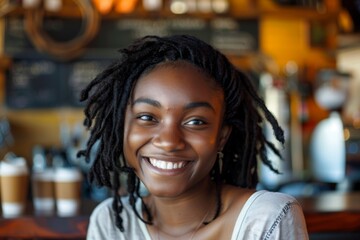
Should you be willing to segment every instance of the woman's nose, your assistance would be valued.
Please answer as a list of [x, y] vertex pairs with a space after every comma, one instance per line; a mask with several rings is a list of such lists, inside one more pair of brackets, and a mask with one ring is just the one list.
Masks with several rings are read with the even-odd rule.
[[165, 125], [161, 127], [161, 128], [157, 134], [153, 139], [153, 144], [157, 147], [162, 149], [167, 152], [179, 151], [185, 148], [185, 142], [183, 136], [183, 134], [179, 126], [174, 126], [174, 124], [168, 124], [170, 125]]

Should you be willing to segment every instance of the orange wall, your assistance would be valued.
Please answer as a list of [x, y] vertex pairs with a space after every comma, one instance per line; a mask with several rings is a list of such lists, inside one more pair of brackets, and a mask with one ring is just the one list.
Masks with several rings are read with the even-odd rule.
[[[263, 17], [260, 23], [260, 47], [263, 52], [273, 57], [281, 69], [285, 66], [288, 61], [294, 61], [301, 67], [309, 65], [315, 68], [330, 67], [335, 67], [335, 59], [333, 55], [336, 48], [336, 43], [326, 43], [330, 46], [324, 46], [323, 48], [317, 47], [312, 47], [310, 44], [310, 35], [309, 31], [310, 25], [308, 20], [304, 19], [297, 19], [289, 18], [285, 19], [280, 17]], [[335, 30], [332, 34], [330, 28], [329, 33], [329, 41], [335, 41], [337, 32]]]

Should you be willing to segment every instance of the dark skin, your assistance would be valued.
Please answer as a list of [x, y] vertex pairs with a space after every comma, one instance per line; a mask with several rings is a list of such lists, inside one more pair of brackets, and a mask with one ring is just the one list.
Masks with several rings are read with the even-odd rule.
[[170, 64], [162, 64], [140, 77], [134, 89], [126, 111], [124, 139], [124, 155], [130, 166], [134, 168], [137, 175], [149, 190], [150, 195], [144, 199], [154, 218], [153, 225], [147, 225], [152, 239], [177, 239], [181, 237], [187, 239], [194, 237], [194, 239], [230, 239], [236, 219], [243, 205], [253, 191], [227, 185], [222, 188], [221, 198], [223, 203], [220, 216], [206, 226], [200, 222], [211, 221], [216, 212], [216, 196], [215, 185], [211, 180], [209, 174], [216, 161], [217, 153], [222, 150], [231, 132], [231, 127], [223, 124], [223, 119], [225, 107], [223, 91], [214, 81], [189, 63], [179, 62]]

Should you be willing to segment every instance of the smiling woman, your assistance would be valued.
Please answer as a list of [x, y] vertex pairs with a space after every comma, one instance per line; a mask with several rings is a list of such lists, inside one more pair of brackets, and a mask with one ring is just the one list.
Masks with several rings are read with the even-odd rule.
[[135, 170], [136, 174], [146, 185], [148, 189], [154, 196], [175, 197], [187, 192], [191, 189], [204, 190], [208, 188], [210, 177], [209, 173], [216, 161], [216, 153], [222, 150], [230, 133], [230, 125], [223, 124], [224, 100], [224, 95], [220, 87], [215, 88], [214, 84], [209, 77], [199, 72], [197, 68], [189, 63], [180, 61], [158, 64], [150, 73], [140, 77], [134, 89], [126, 112], [124, 142], [124, 156], [130, 166]]
[[[78, 153], [88, 157], [95, 143], [100, 141], [100, 147], [90, 172], [90, 180], [95, 183], [112, 188], [115, 196], [100, 204], [93, 212], [90, 221], [87, 238], [92, 239], [273, 239], [308, 239], [305, 223], [301, 207], [294, 198], [283, 194], [254, 190], [257, 183], [257, 161], [258, 157], [269, 167], [275, 171], [266, 155], [265, 147], [269, 146], [275, 153], [280, 154], [264, 137], [261, 126], [265, 119], [271, 123], [277, 140], [283, 143], [284, 139], [282, 130], [252, 86], [250, 79], [231, 64], [225, 56], [203, 41], [190, 36], [176, 36], [164, 37], [148, 36], [137, 41], [121, 52], [120, 59], [97, 76], [82, 93], [82, 100], [87, 101], [86, 112], [86, 124], [91, 130], [91, 135], [86, 149]], [[127, 196], [119, 196], [120, 183], [119, 175], [123, 173], [127, 174]], [[146, 197], [140, 194], [140, 182], [145, 185], [149, 193]]]

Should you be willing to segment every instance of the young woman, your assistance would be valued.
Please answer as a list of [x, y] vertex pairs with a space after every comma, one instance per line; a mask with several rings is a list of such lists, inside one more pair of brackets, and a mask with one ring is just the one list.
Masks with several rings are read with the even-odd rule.
[[[305, 222], [301, 208], [295, 199], [285, 194], [255, 190], [257, 182], [257, 158], [275, 171], [267, 157], [266, 146], [279, 155], [278, 151], [265, 138], [262, 131], [263, 122], [267, 120], [272, 126], [277, 140], [283, 143], [284, 139], [282, 130], [253, 87], [249, 78], [231, 64], [225, 56], [206, 43], [194, 37], [181, 35], [165, 37], [148, 36], [141, 39], [121, 51], [120, 59], [95, 78], [82, 93], [82, 100], [87, 102], [85, 110], [86, 118], [85, 125], [91, 129], [91, 135], [86, 149], [79, 153], [88, 157], [95, 143], [99, 141], [100, 145], [89, 175], [91, 181], [113, 189], [114, 196], [98, 205], [91, 216], [87, 239], [248, 239], [308, 239]], [[119, 194], [121, 174], [126, 174], [128, 195], [124, 196]], [[149, 193], [145, 195], [139, 192], [142, 183]]]

